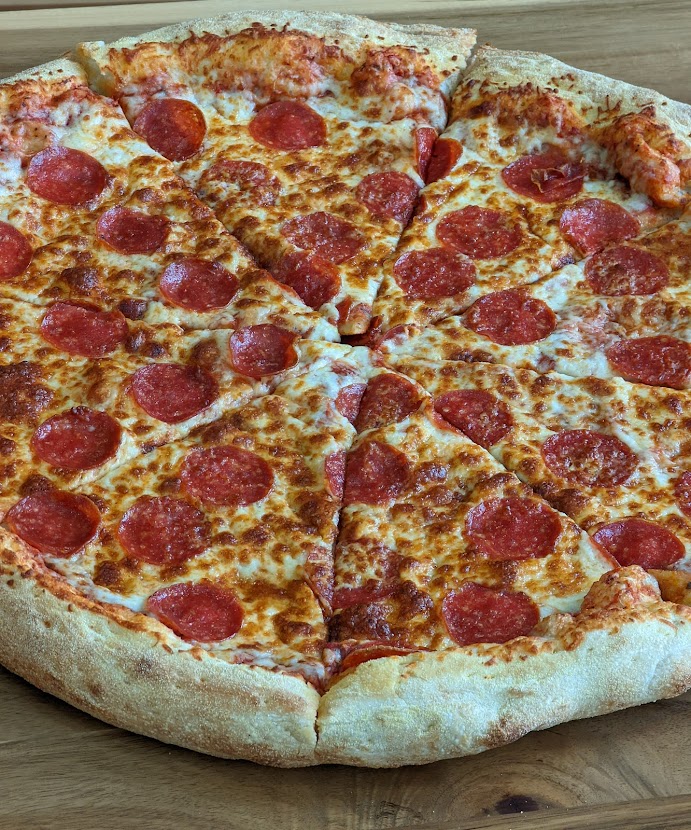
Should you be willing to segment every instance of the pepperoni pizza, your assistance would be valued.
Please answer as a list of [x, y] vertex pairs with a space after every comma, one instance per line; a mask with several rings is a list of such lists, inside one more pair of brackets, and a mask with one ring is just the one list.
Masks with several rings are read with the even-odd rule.
[[241, 12], [106, 44], [83, 43], [67, 58], [0, 82], [0, 661], [30, 681], [109, 722], [202, 752], [284, 766], [332, 763], [393, 767], [483, 751], [550, 725], [680, 693], [691, 686], [691, 357], [689, 323], [691, 112], [655, 93], [566, 67], [545, 56], [480, 48], [467, 69], [474, 31], [385, 24], [331, 13]]

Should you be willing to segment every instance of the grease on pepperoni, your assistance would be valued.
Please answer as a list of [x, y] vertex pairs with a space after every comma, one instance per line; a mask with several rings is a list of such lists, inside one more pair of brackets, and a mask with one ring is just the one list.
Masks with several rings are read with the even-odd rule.
[[394, 171], [371, 174], [362, 179], [356, 190], [356, 198], [365, 205], [373, 216], [381, 219], [392, 218], [404, 225], [410, 220], [419, 190], [418, 185], [406, 174]]
[[347, 460], [344, 499], [344, 505], [356, 503], [371, 504], [383, 504], [396, 498], [407, 488], [410, 476], [410, 465], [404, 453], [380, 441], [370, 440], [363, 443], [350, 453]]
[[293, 289], [307, 306], [317, 310], [324, 304], [331, 301], [339, 292], [341, 285], [340, 277], [338, 271], [334, 265], [317, 254], [304, 251], [296, 251], [284, 255], [279, 262], [273, 272], [275, 279]]
[[109, 175], [103, 166], [93, 157], [79, 150], [58, 146], [46, 148], [32, 157], [27, 170], [27, 185], [38, 196], [54, 203], [75, 206], [85, 205], [95, 199], [102, 193], [109, 183]]
[[434, 401], [434, 411], [451, 425], [462, 432], [474, 442], [487, 449], [494, 445], [509, 433], [513, 426], [513, 418], [506, 404], [490, 393], [482, 390], [456, 390], [438, 396]]
[[265, 165], [257, 162], [242, 160], [222, 160], [215, 163], [203, 176], [204, 180], [218, 180], [236, 185], [240, 191], [248, 193], [256, 204], [263, 206], [273, 206], [281, 192], [281, 184], [278, 178], [270, 172]]
[[170, 223], [166, 217], [161, 215], [149, 215], [132, 209], [116, 206], [103, 213], [97, 223], [97, 236], [115, 250], [124, 254], [147, 254], [155, 252], [163, 245], [168, 235]]
[[224, 307], [232, 300], [238, 289], [238, 282], [235, 276], [219, 263], [191, 257], [178, 260], [167, 266], [160, 279], [159, 286], [162, 294], [171, 302], [180, 307], [190, 310], [201, 312]]
[[139, 498], [124, 514], [118, 526], [118, 538], [129, 557], [155, 565], [178, 565], [205, 552], [210, 545], [211, 525], [204, 513], [194, 507], [183, 499], [170, 497], [143, 497]]
[[503, 643], [519, 637], [529, 635], [538, 623], [540, 618], [538, 607], [525, 593], [492, 589], [473, 582], [464, 582], [459, 589], [448, 594], [444, 599], [442, 605], [442, 616], [450, 636], [458, 645], [463, 646], [484, 642], [493, 643]]
[[530, 297], [522, 289], [510, 289], [486, 295], [474, 303], [466, 314], [466, 325], [478, 334], [496, 343], [503, 345], [522, 345], [542, 340], [554, 331], [556, 324], [556, 316], [546, 303], [539, 299]]
[[205, 504], [216, 506], [243, 506], [255, 503], [266, 498], [273, 486], [274, 476], [270, 466], [264, 459], [251, 451], [229, 446], [219, 446], [193, 450], [185, 457], [181, 477], [185, 491]]
[[239, 329], [232, 334], [229, 341], [232, 368], [240, 374], [257, 379], [284, 371], [297, 363], [298, 357], [294, 344], [295, 334], [272, 324], [260, 324]]
[[547, 466], [554, 474], [585, 487], [613, 487], [625, 483], [635, 470], [638, 464], [638, 456], [623, 442], [614, 436], [591, 430], [577, 429], [562, 431], [548, 438], [542, 446], [542, 456]]
[[64, 557], [70, 556], [80, 550], [95, 536], [100, 524], [100, 514], [95, 504], [85, 496], [57, 490], [50, 490], [26, 496], [7, 512], [5, 519], [10, 529], [26, 543], [41, 552]]
[[641, 295], [653, 294], [667, 286], [669, 279], [669, 271], [666, 264], [658, 257], [642, 249], [628, 245], [618, 245], [604, 250], [596, 254], [586, 262], [584, 271], [588, 284], [595, 293], [606, 296]]
[[482, 554], [492, 560], [519, 560], [544, 557], [554, 553], [557, 541], [561, 533], [561, 523], [558, 515], [544, 504], [528, 498], [510, 496], [503, 498], [493, 498], [479, 504], [470, 511], [466, 519], [464, 534], [469, 541], [473, 542]]
[[438, 138], [435, 143], [426, 173], [425, 180], [426, 184], [431, 184], [448, 175], [451, 171], [462, 154], [462, 147], [460, 143], [454, 139], [444, 138]]
[[620, 340], [607, 348], [605, 353], [611, 368], [627, 380], [657, 386], [665, 386], [681, 390], [688, 384], [691, 373], [691, 344], [670, 336], [658, 336]]
[[604, 526], [593, 534], [593, 540], [622, 566], [639, 565], [644, 568], [665, 568], [672, 565], [684, 556], [685, 552], [683, 544], [675, 535], [665, 528], [652, 522], [635, 518], [627, 518]]
[[366, 244], [365, 236], [351, 223], [326, 212], [320, 211], [296, 217], [284, 223], [281, 227], [281, 234], [296, 247], [310, 251], [331, 262], [338, 264], [353, 258]]
[[474, 264], [461, 253], [443, 248], [432, 248], [424, 251], [411, 251], [400, 256], [394, 264], [393, 271], [397, 283], [409, 298], [426, 300], [447, 298], [464, 292], [475, 283], [476, 271]]
[[33, 434], [30, 443], [32, 452], [39, 458], [54, 467], [69, 470], [83, 470], [92, 469], [99, 466], [116, 454], [121, 438], [121, 429], [117, 422], [106, 413], [79, 406], [53, 416], [42, 423]]
[[204, 579], [201, 583], [184, 582], [173, 584], [157, 591], [149, 597], [146, 603], [145, 610], [185, 640], [203, 642], [219, 642], [233, 637], [242, 628], [243, 612], [234, 592]]
[[471, 205], [450, 213], [443, 217], [436, 228], [436, 237], [444, 245], [464, 254], [472, 259], [488, 259], [504, 257], [520, 245], [523, 237], [522, 231], [509, 214], [497, 210]]
[[542, 203], [558, 202], [576, 195], [582, 190], [586, 169], [584, 164], [570, 160], [555, 147], [542, 153], [526, 155], [508, 165], [502, 171], [502, 177], [506, 185], [516, 193]]
[[330, 453], [326, 458], [324, 464], [326, 482], [328, 491], [331, 496], [338, 501], [342, 500], [344, 488], [346, 461], [346, 454], [344, 450], [340, 450]]
[[43, 338], [54, 346], [69, 353], [94, 358], [100, 358], [112, 352], [125, 341], [128, 331], [126, 319], [120, 311], [103, 311], [92, 305], [71, 303], [59, 301], [51, 305], [44, 316], [40, 326], [40, 331]]
[[287, 151], [298, 150], [319, 146], [325, 143], [327, 134], [326, 123], [322, 116], [306, 104], [299, 101], [277, 101], [262, 108], [249, 124], [249, 132], [256, 141], [268, 148]]
[[213, 376], [199, 367], [168, 363], [156, 363], [139, 368], [132, 377], [130, 387], [132, 396], [138, 405], [150, 416], [167, 423], [177, 423], [195, 416], [210, 406], [218, 396], [218, 386]]
[[381, 373], [369, 381], [361, 401], [358, 413], [354, 423], [358, 432], [381, 427], [400, 422], [418, 409], [421, 399], [418, 389], [409, 381], [397, 375], [390, 373]]
[[366, 384], [360, 383], [355, 383], [341, 389], [338, 393], [335, 402], [336, 409], [351, 423], [355, 423], [360, 407], [361, 401], [366, 389]]
[[139, 113], [133, 124], [134, 130], [144, 138], [155, 151], [172, 161], [181, 161], [189, 158], [198, 152], [204, 140], [206, 132], [206, 122], [200, 109], [189, 100], [172, 98], [160, 98], [149, 101]]
[[618, 243], [637, 235], [640, 230], [640, 222], [622, 207], [608, 200], [590, 198], [578, 202], [566, 208], [562, 213], [560, 221], [560, 231], [567, 240], [584, 254], [590, 254], [610, 244]]
[[435, 141], [437, 138], [437, 132], [431, 127], [420, 127], [415, 130], [415, 147], [417, 168], [420, 176], [425, 181]]
[[26, 237], [18, 230], [8, 223], [0, 221], [0, 281], [9, 280], [22, 274], [30, 265], [33, 255], [32, 247]]

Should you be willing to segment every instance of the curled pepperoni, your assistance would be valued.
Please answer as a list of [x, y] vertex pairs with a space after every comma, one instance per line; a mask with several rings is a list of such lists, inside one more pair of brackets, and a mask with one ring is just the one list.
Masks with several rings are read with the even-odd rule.
[[209, 448], [192, 450], [185, 459], [183, 466], [181, 477], [184, 488], [191, 495], [206, 504], [218, 506], [242, 506], [255, 503], [265, 498], [272, 489], [274, 478], [271, 468], [267, 462], [255, 453], [228, 445]]
[[125, 341], [128, 331], [126, 319], [120, 311], [102, 311], [92, 305], [56, 302], [47, 311], [43, 318], [40, 328], [42, 337], [54, 346], [69, 353], [94, 358], [100, 358], [112, 352]]
[[205, 515], [183, 499], [168, 497], [140, 497], [124, 514], [118, 528], [118, 539], [130, 557], [155, 565], [177, 565], [202, 554], [209, 547], [211, 526]]
[[429, 127], [420, 127], [415, 130], [415, 147], [417, 168], [421, 178], [425, 180], [429, 164], [437, 134], [433, 128]]
[[548, 336], [556, 327], [556, 315], [542, 300], [530, 297], [520, 289], [509, 289], [486, 295], [473, 304], [466, 316], [466, 324], [470, 329], [496, 343], [503, 345], [520, 345], [539, 341]]
[[621, 565], [626, 566], [635, 564], [647, 569], [652, 568], [665, 568], [675, 563], [684, 556], [685, 550], [681, 541], [672, 533], [659, 525], [641, 519], [629, 518], [606, 525], [593, 534], [593, 540]]
[[29, 545], [43, 553], [66, 557], [80, 550], [96, 535], [100, 522], [100, 514], [95, 504], [87, 497], [57, 490], [49, 490], [27, 496], [10, 508], [5, 517], [8, 525], [13, 532]]
[[582, 190], [586, 169], [582, 163], [572, 162], [559, 151], [554, 148], [542, 153], [527, 155], [515, 161], [502, 170], [502, 177], [507, 186], [520, 195], [525, 196], [542, 203], [553, 203], [572, 197]]
[[361, 401], [366, 389], [366, 385], [361, 383], [356, 383], [343, 388], [339, 392], [336, 398], [335, 405], [338, 411], [350, 422], [354, 423], [357, 417], [360, 407]]
[[410, 648], [392, 646], [384, 643], [372, 643], [355, 648], [346, 655], [343, 659], [340, 666], [340, 670], [343, 671], [354, 668], [365, 662], [386, 657], [401, 656], [406, 656], [414, 653], [419, 650]]
[[609, 244], [621, 242], [638, 234], [640, 230], [640, 222], [622, 207], [608, 200], [591, 198], [580, 201], [564, 210], [560, 220], [560, 231], [569, 242], [585, 254], [594, 252]]
[[147, 103], [138, 115], [133, 124], [134, 130], [144, 138], [155, 151], [172, 161], [181, 161], [189, 158], [198, 152], [204, 140], [206, 132], [206, 122], [200, 109], [189, 100], [172, 98], [158, 98]]
[[391, 373], [381, 373], [370, 380], [363, 395], [357, 417], [354, 423], [358, 432], [380, 427], [399, 422], [418, 409], [421, 399], [418, 389], [410, 382], [401, 377]]
[[542, 447], [542, 456], [548, 468], [557, 475], [585, 487], [612, 487], [622, 484], [632, 475], [638, 464], [638, 457], [618, 438], [591, 430], [578, 429], [561, 431], [545, 441]]
[[249, 132], [256, 141], [269, 148], [288, 151], [299, 150], [324, 144], [327, 136], [326, 123], [318, 113], [306, 104], [298, 101], [277, 101], [262, 108], [249, 124]]
[[97, 235], [113, 249], [124, 254], [145, 254], [152, 253], [160, 248], [166, 240], [169, 230], [169, 220], [163, 215], [150, 215], [126, 208], [117, 206], [110, 209], [101, 215], [97, 223]]
[[236, 185], [243, 192], [249, 193], [256, 204], [264, 206], [273, 206], [281, 192], [281, 184], [277, 177], [273, 175], [265, 165], [257, 162], [238, 160], [221, 160], [213, 165], [205, 174], [205, 178], [218, 180]]
[[691, 471], [682, 474], [676, 482], [674, 492], [677, 503], [682, 512], [691, 517]]
[[257, 379], [284, 371], [297, 363], [298, 357], [297, 352], [293, 345], [296, 335], [280, 327], [270, 324], [260, 324], [239, 329], [232, 334], [229, 341], [231, 364], [234, 370], [240, 374]]
[[400, 256], [394, 264], [393, 272], [397, 283], [408, 297], [415, 299], [439, 299], [456, 295], [465, 291], [475, 282], [476, 272], [474, 264], [461, 253], [443, 248], [434, 248], [422, 251], [411, 251]]
[[446, 215], [440, 222], [436, 230], [437, 239], [444, 245], [464, 254], [472, 259], [488, 259], [502, 257], [514, 250], [522, 241], [522, 231], [509, 215], [501, 211], [471, 205]]
[[197, 415], [212, 404], [218, 395], [218, 387], [214, 377], [199, 367], [168, 363], [156, 363], [139, 368], [132, 377], [130, 388], [136, 403], [150, 416], [166, 423], [177, 423]]
[[438, 396], [434, 401], [434, 410], [447, 422], [462, 432], [474, 442], [487, 449], [495, 444], [508, 434], [513, 425], [513, 418], [506, 405], [489, 392], [478, 390], [457, 390]]
[[621, 340], [606, 349], [606, 357], [611, 367], [627, 380], [652, 385], [682, 389], [688, 384], [691, 373], [691, 344], [669, 336], [659, 336]]
[[393, 171], [371, 174], [362, 179], [357, 188], [356, 193], [357, 199], [365, 205], [373, 216], [381, 219], [392, 218], [404, 225], [408, 223], [412, 214], [419, 189], [417, 184], [406, 174]]
[[428, 185], [448, 175], [460, 157], [462, 152], [462, 148], [459, 142], [453, 139], [444, 138], [440, 138], [436, 140], [426, 174], [425, 181]]
[[344, 262], [355, 256], [365, 245], [365, 239], [362, 233], [350, 223], [323, 211], [296, 217], [284, 223], [281, 228], [282, 235], [296, 247], [308, 250], [336, 264]]
[[669, 279], [669, 271], [665, 263], [658, 257], [644, 250], [631, 246], [619, 245], [602, 251], [596, 254], [587, 261], [585, 267], [585, 276], [591, 288], [595, 293], [606, 296], [639, 295], [653, 294], [665, 287]]
[[97, 198], [108, 185], [109, 177], [104, 167], [93, 157], [81, 151], [59, 146], [47, 148], [34, 155], [29, 164], [27, 174], [27, 185], [38, 196], [54, 203], [76, 206], [83, 205]]
[[400, 451], [382, 442], [371, 440], [363, 443], [349, 454], [347, 461], [344, 500], [345, 505], [356, 503], [371, 504], [383, 504], [396, 498], [406, 489], [410, 475], [410, 465], [405, 455]]
[[238, 289], [238, 282], [234, 275], [219, 263], [195, 258], [183, 258], [172, 263], [166, 268], [160, 279], [159, 286], [162, 294], [171, 302], [180, 307], [190, 310], [201, 312], [224, 307], [231, 301]]
[[442, 616], [450, 636], [457, 644], [463, 646], [481, 642], [504, 643], [517, 637], [529, 635], [539, 621], [540, 617], [538, 606], [524, 593], [491, 589], [474, 582], [464, 582], [459, 589], [448, 594], [442, 602]]
[[346, 461], [346, 454], [344, 450], [340, 450], [329, 454], [326, 458], [324, 464], [327, 487], [330, 494], [334, 499], [340, 501], [343, 496]]
[[8, 280], [18, 276], [26, 270], [31, 262], [33, 255], [32, 248], [25, 236], [10, 224], [0, 221], [0, 281]]
[[295, 251], [283, 256], [274, 270], [273, 274], [275, 279], [293, 289], [307, 306], [317, 309], [337, 296], [341, 286], [340, 277], [336, 268], [333, 264], [316, 254], [303, 251]]
[[234, 593], [207, 580], [197, 583], [187, 582], [177, 583], [161, 589], [149, 597], [144, 609], [184, 639], [201, 642], [218, 642], [234, 636], [241, 629], [243, 618], [242, 609]]
[[121, 438], [121, 429], [117, 422], [106, 413], [79, 406], [54, 416], [43, 422], [33, 434], [30, 444], [32, 452], [43, 461], [55, 467], [68, 470], [84, 470], [96, 468], [116, 454]]
[[482, 554], [492, 560], [519, 560], [544, 557], [554, 553], [557, 540], [561, 533], [561, 523], [557, 514], [542, 503], [526, 498], [511, 496], [504, 498], [493, 498], [481, 503], [470, 511], [467, 517], [464, 532], [467, 539], [475, 544]]

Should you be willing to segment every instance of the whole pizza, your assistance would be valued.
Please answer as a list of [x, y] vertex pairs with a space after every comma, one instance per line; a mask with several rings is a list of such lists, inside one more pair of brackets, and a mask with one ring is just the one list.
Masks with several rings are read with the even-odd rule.
[[70, 56], [0, 82], [0, 662], [37, 686], [112, 724], [203, 752], [286, 767], [324, 763], [393, 766], [477, 753], [551, 725], [679, 694], [691, 685], [691, 107], [624, 83], [575, 69], [544, 55], [474, 47], [473, 30], [389, 24], [323, 13], [245, 12], [183, 24], [112, 43], [81, 43]]

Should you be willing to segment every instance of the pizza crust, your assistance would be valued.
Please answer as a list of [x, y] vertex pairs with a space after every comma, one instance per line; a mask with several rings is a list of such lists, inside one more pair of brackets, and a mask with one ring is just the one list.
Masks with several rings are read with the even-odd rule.
[[23, 71], [6, 78], [0, 79], [0, 84], [11, 84], [28, 80], [39, 80], [45, 82], [54, 82], [73, 77], [86, 84], [87, 79], [86, 73], [82, 66], [69, 58], [60, 58]]

